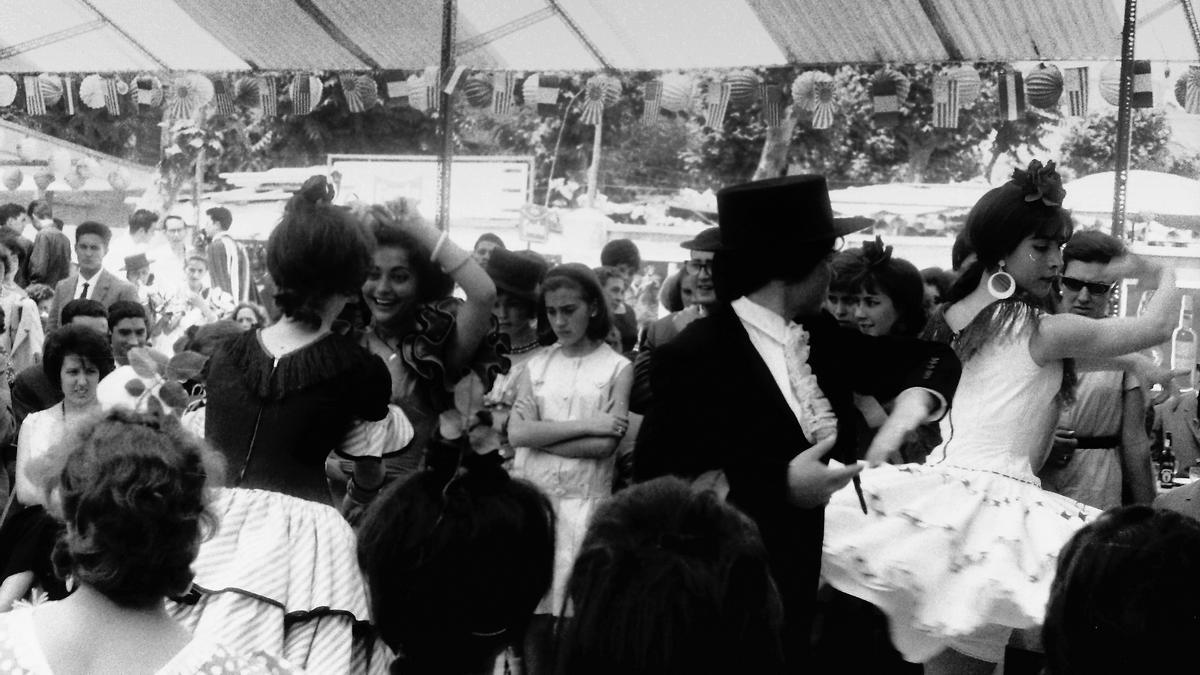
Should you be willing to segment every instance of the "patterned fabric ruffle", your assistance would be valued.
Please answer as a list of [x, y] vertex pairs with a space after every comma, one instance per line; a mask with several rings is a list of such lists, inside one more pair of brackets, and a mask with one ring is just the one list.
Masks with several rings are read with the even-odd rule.
[[240, 654], [261, 651], [280, 655], [292, 664], [313, 673], [385, 673], [393, 656], [368, 625], [370, 618], [366, 586], [357, 562], [355, 533], [336, 510], [324, 505], [268, 491], [230, 488], [219, 490], [214, 509], [220, 516], [220, 530], [203, 544], [193, 568], [196, 573], [192, 597], [167, 604], [172, 615], [196, 634], [209, 636]]
[[862, 487], [871, 513], [864, 516], [852, 488], [837, 492], [827, 509], [822, 575], [837, 589], [873, 603], [889, 615], [894, 644], [907, 661], [924, 662], [958, 640], [987, 633], [996, 627], [1029, 628], [1042, 623], [1059, 551], [1068, 539], [1100, 512], [1065, 497], [1042, 490], [1037, 484], [986, 471], [942, 465], [883, 465], [862, 473]]
[[[403, 337], [400, 346], [400, 354], [405, 363], [424, 380], [439, 384], [440, 391], [447, 380], [456, 381], [467, 373], [450, 374], [446, 373], [445, 353], [454, 334], [457, 313], [463, 302], [455, 298], [446, 298], [438, 301], [421, 305], [417, 311], [416, 330]], [[483, 383], [485, 392], [490, 390], [498, 374], [507, 373], [510, 367], [507, 339], [499, 333], [498, 324], [493, 316], [489, 329], [467, 370], [476, 374]]]

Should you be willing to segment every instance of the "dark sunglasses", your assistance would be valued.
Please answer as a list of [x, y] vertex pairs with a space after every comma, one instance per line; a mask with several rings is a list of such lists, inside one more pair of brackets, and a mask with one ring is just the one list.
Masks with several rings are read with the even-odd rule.
[[1091, 295], [1096, 295], [1105, 294], [1111, 292], [1116, 286], [1116, 282], [1107, 283], [1099, 282], [1089, 282], [1066, 276], [1061, 276], [1059, 279], [1063, 287], [1073, 292], [1078, 292], [1086, 287]]

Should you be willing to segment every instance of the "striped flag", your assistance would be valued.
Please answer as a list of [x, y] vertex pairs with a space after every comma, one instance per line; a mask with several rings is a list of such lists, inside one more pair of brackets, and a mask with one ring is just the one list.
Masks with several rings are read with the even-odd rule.
[[217, 113], [221, 115], [232, 115], [234, 111], [233, 99], [228, 81], [221, 77], [213, 78], [214, 97], [213, 102]]
[[1086, 117], [1088, 113], [1088, 67], [1074, 67], [1064, 69], [1064, 87], [1067, 95], [1068, 109], [1068, 115], [1078, 117]]
[[663, 88], [663, 83], [659, 80], [654, 80], [644, 84], [643, 88], [644, 104], [643, 113], [640, 121], [644, 124], [652, 124], [656, 122], [660, 113], [660, 107]]
[[958, 82], [948, 76], [937, 75], [933, 83], [933, 126], [939, 128], [957, 129], [959, 120]]
[[364, 102], [357, 89], [357, 77], [352, 74], [340, 74], [339, 79], [343, 93], [344, 98], [351, 113], [361, 113], [365, 111], [365, 107]]
[[1134, 79], [1132, 101], [1132, 108], [1153, 108], [1153, 97], [1151, 75], [1151, 62], [1147, 60], [1135, 60], [1132, 65]]
[[1023, 75], [1018, 71], [1010, 69], [1004, 72], [998, 84], [999, 106], [1004, 118], [1008, 120], [1018, 120], [1024, 115], [1026, 108]]
[[493, 73], [493, 83], [492, 110], [493, 114], [506, 116], [511, 114], [514, 102], [515, 75], [511, 72], [506, 71]]
[[257, 88], [264, 117], [271, 118], [278, 116], [278, 101], [277, 84], [274, 76], [261, 76], [257, 78]]
[[442, 75], [438, 66], [429, 66], [424, 69], [423, 78], [423, 82], [425, 89], [425, 99], [427, 102], [427, 109], [435, 111], [440, 111], [442, 96], [441, 97], [442, 89], [441, 83]]
[[76, 114], [77, 104], [73, 77], [69, 76], [62, 76], [63, 90], [63, 96], [65, 104], [65, 109], [68, 115], [72, 115]]
[[557, 76], [540, 75], [538, 80], [537, 97], [536, 101], [538, 114], [544, 116], [553, 115], [557, 114], [560, 92], [561, 78]]
[[715, 129], [721, 129], [725, 118], [732, 93], [732, 85], [728, 83], [722, 83], [718, 85], [714, 84], [709, 90], [706, 108], [706, 123], [708, 127]]
[[108, 114], [114, 116], [119, 116], [121, 113], [121, 108], [120, 101], [121, 97], [119, 85], [119, 81], [115, 77], [105, 78], [105, 103]]
[[294, 77], [291, 84], [291, 96], [293, 104], [293, 114], [300, 115], [306, 115], [312, 112], [313, 106], [313, 97], [310, 85], [310, 75], [301, 74]]
[[760, 84], [760, 97], [762, 101], [761, 116], [767, 126], [773, 128], [778, 127], [782, 124], [783, 112], [783, 91], [780, 85], [772, 84]]
[[161, 97], [161, 92], [156, 92], [155, 88], [157, 80], [149, 77], [140, 77], [135, 81], [136, 91], [136, 102], [140, 105], [152, 106], [156, 104], [156, 93]]
[[47, 113], [45, 102], [41, 89], [39, 80], [37, 76], [23, 76], [27, 112], [32, 115], [46, 115]]

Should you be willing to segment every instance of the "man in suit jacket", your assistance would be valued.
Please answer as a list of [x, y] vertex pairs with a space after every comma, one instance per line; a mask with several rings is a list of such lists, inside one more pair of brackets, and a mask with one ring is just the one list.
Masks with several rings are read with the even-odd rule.
[[[820, 562], [825, 502], [858, 473], [853, 391], [896, 402], [894, 412], [873, 441], [879, 447], [897, 450], [907, 431], [945, 413], [961, 372], [958, 360], [947, 346], [910, 340], [871, 337], [841, 328], [822, 308], [830, 277], [829, 261], [841, 236], [865, 226], [866, 222], [834, 220], [823, 177], [801, 175], [736, 186], [718, 192], [720, 238], [714, 262], [717, 294], [728, 305], [691, 324], [675, 339], [655, 351], [651, 372], [652, 401], [635, 450], [635, 479], [644, 480], [668, 473], [690, 478], [721, 471], [728, 488], [727, 499], [756, 521], [767, 549], [785, 611], [784, 646], [790, 672], [806, 666]], [[832, 469], [824, 462], [830, 452], [847, 467]], [[817, 385], [801, 366], [804, 355]]]
[[48, 329], [53, 330], [60, 327], [62, 308], [73, 299], [89, 299], [98, 301], [107, 308], [117, 301], [124, 300], [138, 302], [137, 289], [127, 281], [120, 279], [103, 268], [103, 262], [111, 240], [111, 230], [105, 225], [91, 220], [78, 225], [75, 248], [78, 264], [78, 271], [58, 283], [55, 288], [55, 296], [51, 307]]

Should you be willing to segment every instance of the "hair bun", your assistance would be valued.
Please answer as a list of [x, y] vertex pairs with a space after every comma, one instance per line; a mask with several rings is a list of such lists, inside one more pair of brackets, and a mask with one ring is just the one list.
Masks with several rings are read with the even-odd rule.
[[331, 203], [336, 194], [334, 186], [329, 183], [326, 176], [318, 174], [307, 179], [303, 184], [300, 189], [295, 192], [291, 202], [293, 206], [302, 204], [308, 206], [327, 205]]
[[868, 267], [873, 269], [886, 264], [892, 259], [893, 251], [893, 246], [884, 244], [881, 237], [877, 235], [874, 241], [867, 241], [862, 244], [862, 249], [863, 256]]

